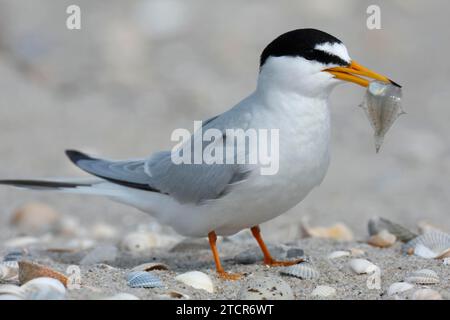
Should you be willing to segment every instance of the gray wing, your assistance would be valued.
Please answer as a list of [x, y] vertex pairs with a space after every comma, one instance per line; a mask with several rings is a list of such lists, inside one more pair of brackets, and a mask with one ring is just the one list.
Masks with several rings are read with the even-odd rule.
[[[80, 168], [96, 176], [112, 182], [134, 188], [167, 194], [183, 203], [200, 203], [208, 200], [217, 199], [224, 196], [231, 190], [233, 186], [245, 180], [251, 172], [252, 168], [246, 165], [232, 164], [176, 164], [171, 160], [171, 151], [164, 151], [155, 154], [148, 159], [144, 159], [128, 161], [113, 161], [93, 158], [75, 150], [69, 150], [65, 153]], [[215, 128], [224, 132], [225, 128], [229, 128], [228, 122], [232, 122], [234, 127], [247, 129], [248, 118], [238, 119], [228, 116], [226, 113], [208, 120], [203, 124], [203, 129]], [[205, 142], [203, 149], [207, 146]]]

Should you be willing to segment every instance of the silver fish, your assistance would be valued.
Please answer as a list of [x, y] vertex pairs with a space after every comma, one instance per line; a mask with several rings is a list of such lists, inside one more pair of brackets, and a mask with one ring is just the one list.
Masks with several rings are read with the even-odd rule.
[[394, 85], [385, 83], [380, 81], [372, 81], [369, 85], [363, 102], [360, 106], [364, 109], [367, 116], [374, 130], [374, 134], [376, 151], [378, 153], [384, 140], [384, 136], [399, 116], [405, 113], [402, 108], [401, 103], [402, 93], [401, 88]]

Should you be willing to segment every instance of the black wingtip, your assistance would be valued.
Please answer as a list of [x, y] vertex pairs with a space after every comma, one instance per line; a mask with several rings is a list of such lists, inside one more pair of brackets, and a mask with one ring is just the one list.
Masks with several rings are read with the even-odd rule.
[[391, 83], [392, 84], [395, 86], [400, 87], [398, 88], [402, 88], [403, 87], [399, 84], [390, 79], [389, 80]]
[[79, 151], [75, 150], [69, 150], [71, 149], [67, 150], [66, 149], [65, 153], [70, 160], [75, 164], [77, 164], [78, 161], [83, 160], [93, 159], [93, 158]]

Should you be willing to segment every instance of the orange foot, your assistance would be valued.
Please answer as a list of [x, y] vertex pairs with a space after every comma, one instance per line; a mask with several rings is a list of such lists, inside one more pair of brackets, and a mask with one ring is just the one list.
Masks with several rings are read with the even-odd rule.
[[223, 271], [218, 271], [217, 273], [218, 277], [222, 279], [223, 280], [230, 281], [234, 281], [238, 280], [242, 278], [242, 274], [236, 273], [230, 273]]
[[298, 259], [290, 261], [279, 261], [272, 259], [265, 259], [264, 262], [265, 265], [272, 267], [289, 266], [297, 264], [306, 261], [303, 259]]

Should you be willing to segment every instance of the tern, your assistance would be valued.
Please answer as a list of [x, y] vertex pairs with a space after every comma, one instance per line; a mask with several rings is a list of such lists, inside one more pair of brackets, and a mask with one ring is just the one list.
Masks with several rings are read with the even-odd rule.
[[[281, 35], [267, 45], [260, 56], [260, 66], [256, 89], [239, 103], [227, 111], [204, 122], [202, 129], [215, 129], [221, 131], [223, 140], [227, 140], [226, 129], [279, 129], [279, 167], [276, 174], [264, 175], [258, 170], [260, 164], [228, 163], [175, 164], [172, 159], [173, 151], [161, 151], [143, 159], [113, 161], [92, 157], [76, 150], [67, 150], [66, 154], [75, 165], [94, 176], [88, 179], [0, 180], [0, 184], [11, 185], [22, 188], [102, 195], [137, 208], [155, 217], [160, 223], [171, 226], [179, 234], [190, 237], [208, 237], [218, 274], [222, 279], [237, 280], [241, 275], [226, 272], [221, 264], [216, 244], [217, 235], [228, 236], [249, 227], [264, 255], [263, 263], [270, 266], [285, 266], [294, 264], [300, 261], [277, 261], [271, 255], [261, 236], [259, 225], [280, 215], [301, 202], [325, 177], [330, 162], [330, 120], [329, 95], [338, 84], [348, 82], [367, 87], [372, 79], [400, 86], [388, 78], [369, 70], [350, 58], [347, 48], [339, 39], [325, 32], [314, 29], [297, 29]], [[246, 154], [255, 152], [253, 147]], [[208, 146], [202, 143], [203, 149]]]

